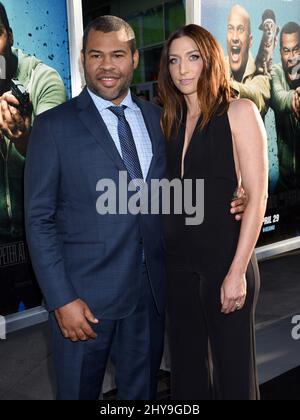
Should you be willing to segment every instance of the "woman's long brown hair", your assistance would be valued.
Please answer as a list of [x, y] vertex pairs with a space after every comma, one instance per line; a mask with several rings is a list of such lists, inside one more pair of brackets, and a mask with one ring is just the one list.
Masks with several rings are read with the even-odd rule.
[[229, 75], [227, 71], [223, 52], [220, 46], [212, 35], [205, 29], [195, 24], [191, 24], [176, 31], [171, 35], [166, 43], [161, 56], [160, 69], [158, 80], [159, 96], [164, 108], [161, 122], [165, 137], [169, 140], [175, 128], [177, 134], [183, 119], [185, 104], [184, 95], [177, 89], [172, 80], [169, 69], [169, 52], [171, 44], [175, 40], [186, 36], [192, 39], [196, 43], [203, 61], [203, 70], [198, 83], [198, 96], [202, 117], [200, 128], [203, 128], [209, 121], [221, 104], [228, 107], [230, 99], [232, 95], [230, 86]]

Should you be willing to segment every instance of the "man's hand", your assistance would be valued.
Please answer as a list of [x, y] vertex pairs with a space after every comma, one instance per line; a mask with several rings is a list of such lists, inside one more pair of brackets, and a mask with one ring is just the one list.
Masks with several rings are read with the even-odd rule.
[[300, 119], [300, 88], [297, 88], [294, 94], [292, 101], [292, 107], [293, 113], [297, 119]]
[[91, 312], [86, 303], [79, 299], [75, 301], [56, 310], [55, 315], [61, 330], [64, 337], [74, 342], [81, 341], [86, 341], [90, 339], [94, 339], [98, 336], [93, 330], [89, 324], [88, 321], [93, 324], [98, 324], [99, 322], [94, 316]]
[[237, 221], [241, 221], [243, 217], [243, 215], [247, 207], [248, 202], [248, 198], [245, 192], [241, 186], [237, 191], [237, 198], [231, 202], [231, 214], [236, 215], [235, 218]]
[[16, 108], [19, 104], [18, 100], [12, 95], [9, 92], [0, 97], [0, 130], [3, 135], [7, 137], [14, 142], [19, 142], [20, 140], [24, 140], [28, 138], [30, 134], [31, 130], [31, 114], [25, 116], [21, 115], [17, 108]]

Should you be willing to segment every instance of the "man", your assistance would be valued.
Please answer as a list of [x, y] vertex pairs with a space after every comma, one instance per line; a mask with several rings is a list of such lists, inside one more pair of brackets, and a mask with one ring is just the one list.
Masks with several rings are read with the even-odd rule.
[[[165, 177], [165, 143], [160, 127], [160, 108], [131, 95], [130, 86], [139, 58], [133, 30], [126, 22], [114, 16], [103, 16], [90, 23], [84, 32], [82, 58], [87, 86], [79, 97], [37, 118], [31, 138], [25, 174], [26, 198], [26, 216], [28, 240], [34, 266], [50, 312], [54, 341], [54, 354], [58, 388], [58, 399], [97, 399], [100, 393], [107, 361], [110, 354], [116, 369], [116, 379], [119, 400], [155, 399], [157, 384], [157, 377], [163, 349], [165, 305], [165, 274], [161, 216], [150, 214], [96, 214], [97, 190], [98, 180], [111, 179], [116, 186], [117, 198], [120, 194], [119, 173], [125, 171], [130, 179], [159, 180]], [[233, 213], [241, 211], [239, 200]]]
[[228, 18], [227, 35], [227, 41], [228, 61], [232, 78], [232, 87], [239, 93], [240, 97], [252, 100], [258, 108], [263, 118], [267, 114], [270, 98], [270, 85], [269, 76], [256, 74], [257, 71], [254, 59], [250, 50], [253, 43], [253, 36], [251, 30], [251, 23], [249, 13], [242, 7], [236, 4], [232, 9]]
[[280, 43], [281, 63], [273, 67], [271, 84], [272, 90], [271, 105], [275, 113], [278, 149], [279, 169], [278, 191], [296, 190], [300, 188], [300, 116], [300, 26], [294, 22], [288, 22], [282, 29], [280, 36]]
[[[39, 303], [40, 296], [31, 302], [31, 298], [34, 294], [31, 283], [32, 274], [28, 268], [28, 264], [17, 264], [26, 260], [25, 256], [9, 265], [5, 263], [7, 254], [18, 252], [19, 245], [24, 250], [23, 237], [24, 233], [23, 224], [23, 180], [24, 164], [28, 139], [31, 131], [32, 122], [37, 115], [65, 101], [66, 94], [63, 82], [57, 72], [44, 64], [35, 57], [24, 54], [21, 50], [13, 48], [14, 39], [5, 8], [0, 2], [0, 65], [1, 69], [0, 80], [0, 238], [1, 252], [0, 266], [1, 278], [0, 311], [4, 314], [16, 312], [21, 302], [28, 306]], [[18, 108], [19, 102], [10, 92], [12, 79], [17, 79], [29, 92], [33, 109], [24, 114]]]

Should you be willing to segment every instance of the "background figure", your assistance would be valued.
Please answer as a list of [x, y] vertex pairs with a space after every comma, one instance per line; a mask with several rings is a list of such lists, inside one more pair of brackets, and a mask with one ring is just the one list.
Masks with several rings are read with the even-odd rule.
[[247, 11], [242, 7], [237, 5], [233, 7], [228, 18], [227, 35], [227, 42], [228, 62], [232, 79], [232, 86], [239, 94], [241, 98], [247, 98], [253, 101], [258, 108], [263, 118], [264, 118], [268, 110], [270, 97], [270, 83], [269, 76], [258, 74], [254, 59], [250, 50], [252, 46], [253, 40], [250, 17]]
[[[18, 49], [13, 48], [14, 38], [4, 6], [0, 2], [0, 54], [3, 58], [1, 65], [5, 64], [5, 71], [1, 71], [0, 88], [0, 193], [0, 239], [1, 255], [14, 253], [18, 255], [20, 246], [24, 241], [24, 221], [23, 210], [24, 206], [23, 187], [23, 173], [28, 139], [31, 132], [32, 123], [37, 115], [59, 104], [63, 103], [66, 99], [66, 94], [63, 82], [56, 70], [44, 64], [34, 56], [30, 56]], [[40, 304], [40, 293], [33, 288], [33, 273], [30, 266], [26, 249], [22, 259], [17, 258], [9, 263], [5, 263], [7, 258], [1, 260], [0, 270], [1, 278], [0, 313], [5, 314], [17, 312], [21, 301], [27, 307], [35, 306]], [[11, 93], [11, 79], [17, 79], [28, 90], [32, 104], [32, 109], [24, 113], [18, 109], [19, 103]]]
[[300, 26], [294, 22], [288, 22], [282, 29], [280, 36], [280, 42], [281, 64], [275, 65], [272, 71], [272, 80], [271, 84], [272, 88], [271, 105], [275, 113], [278, 148], [279, 170], [278, 192], [295, 190], [300, 188]]

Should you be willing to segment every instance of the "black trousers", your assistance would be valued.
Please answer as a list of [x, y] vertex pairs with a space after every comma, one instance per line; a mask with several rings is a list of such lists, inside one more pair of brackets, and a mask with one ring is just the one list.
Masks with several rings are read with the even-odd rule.
[[247, 272], [248, 291], [245, 308], [230, 315], [221, 314], [220, 289], [224, 279], [223, 275], [217, 267], [205, 273], [196, 273], [169, 261], [168, 266], [168, 306], [167, 310], [168, 316], [171, 363], [171, 387], [172, 399], [177, 400], [255, 400], [259, 399], [259, 395], [255, 356], [254, 315], [260, 283], [258, 267], [255, 256], [253, 256]]

